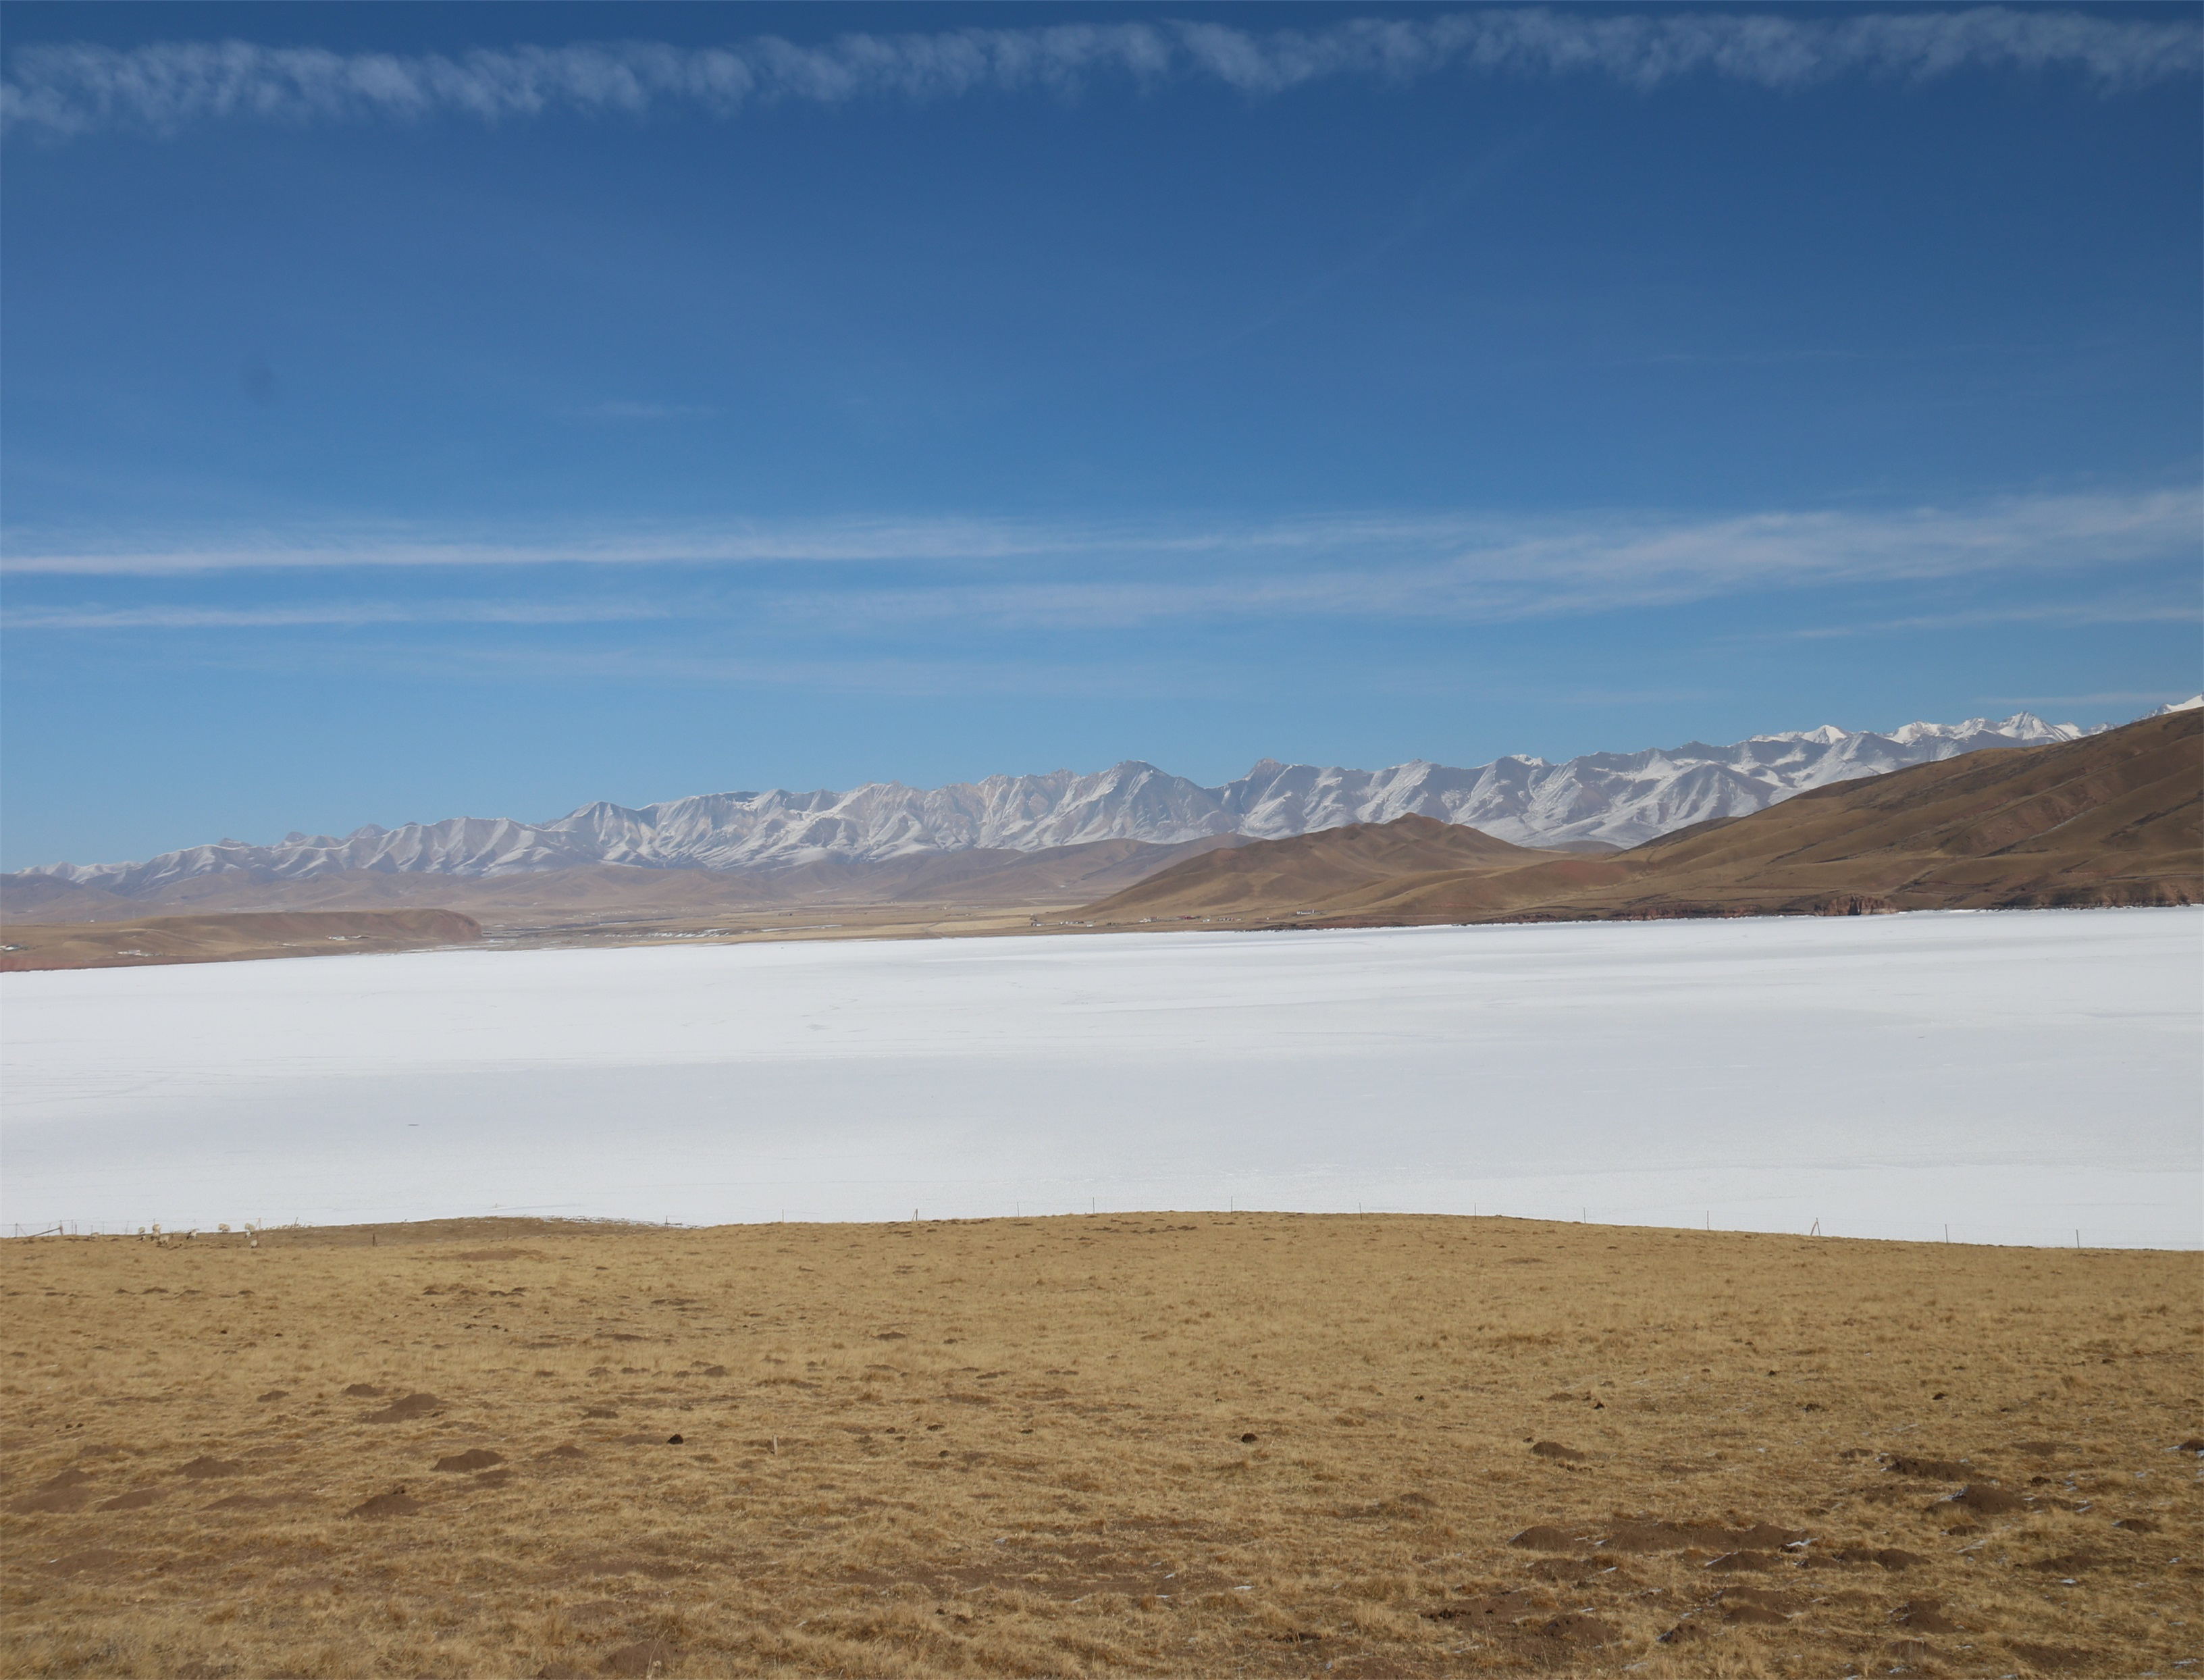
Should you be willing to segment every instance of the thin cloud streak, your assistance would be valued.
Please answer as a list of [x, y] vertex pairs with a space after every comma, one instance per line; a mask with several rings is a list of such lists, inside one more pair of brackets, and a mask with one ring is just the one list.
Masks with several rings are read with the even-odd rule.
[[1521, 78], [1591, 75], [1642, 90], [1692, 75], [1783, 90], [1854, 74], [1912, 84], [1964, 72], [2071, 73], [2106, 93], [2195, 74], [2204, 58], [2194, 23], [2106, 18], [2080, 12], [1987, 7], [1829, 19], [1723, 13], [1597, 16], [1537, 8], [1498, 8], [1407, 20], [1360, 18], [1321, 29], [1247, 30], [1214, 22], [1158, 21], [843, 35], [816, 47], [767, 36], [702, 50], [643, 41], [411, 56], [265, 46], [243, 41], [160, 43], [121, 50], [86, 44], [23, 49], [0, 90], [0, 127], [57, 139], [123, 128], [168, 133], [199, 121], [259, 121], [292, 125], [456, 116], [489, 124], [558, 115], [638, 118], [676, 110], [726, 120], [752, 106], [928, 101], [1039, 92], [1069, 98], [1103, 88], [1205, 83], [1259, 97], [1342, 79], [1398, 85], [1443, 73]]
[[1104, 538], [1092, 529], [1073, 534], [1004, 522], [920, 520], [896, 522], [822, 521], [738, 525], [702, 531], [658, 531], [518, 542], [423, 540], [402, 535], [345, 535], [302, 541], [268, 538], [173, 547], [71, 547], [8, 555], [0, 560], [0, 573], [95, 576], [156, 576], [251, 571], [565, 565], [693, 565], [904, 561], [972, 562], [1046, 555], [1093, 547]]
[[656, 606], [457, 603], [413, 606], [389, 603], [359, 603], [312, 606], [248, 608], [198, 608], [181, 606], [27, 608], [9, 612], [0, 621], [0, 629], [14, 631], [44, 630], [79, 630], [247, 629], [312, 627], [362, 627], [409, 624], [549, 625], [655, 620], [672, 617], [672, 609]]
[[[2195, 489], [2118, 494], [2014, 497], [1957, 508], [1763, 512], [1713, 520], [1614, 515], [1511, 523], [1482, 516], [1351, 516], [1170, 529], [937, 521], [610, 537], [569, 546], [328, 542], [305, 547], [51, 554], [10, 559], [10, 571], [68, 576], [162, 576], [288, 568], [489, 567], [584, 564], [661, 567], [856, 561], [904, 566], [918, 573], [909, 583], [785, 590], [748, 599], [778, 620], [844, 630], [927, 622], [1039, 630], [1117, 630], [1173, 620], [1309, 617], [1502, 622], [1667, 605], [1774, 590], [2058, 572], [2195, 559], [2204, 500]], [[459, 611], [550, 611], [595, 616], [668, 616], [674, 610], [483, 607]]]
[[[1351, 526], [1355, 540], [1315, 544], [1332, 563], [1307, 571], [1176, 580], [1085, 580], [817, 593], [781, 598], [779, 610], [794, 616], [852, 621], [981, 620], [1005, 629], [1129, 628], [1176, 618], [1306, 615], [1388, 618], [1433, 618], [1490, 623], [1662, 606], [1776, 589], [1917, 582], [1988, 573], [2038, 573], [2194, 556], [2204, 504], [2193, 491], [2137, 495], [2012, 499], [1964, 510], [1918, 509], [1889, 513], [1766, 513], [1715, 522], [1633, 526], [1626, 522], [1546, 532], [1472, 547], [1449, 541], [1427, 521], [1393, 532], [1374, 520]], [[1343, 548], [1360, 563], [1341, 566]]]
[[1959, 611], [1893, 618], [1853, 625], [1821, 626], [1780, 632], [1776, 638], [1759, 637], [1752, 639], [1816, 640], [1924, 630], [1935, 631], [1996, 625], [2035, 623], [2068, 625], [2204, 622], [2204, 603], [2091, 601], [2049, 603], [2027, 606]]

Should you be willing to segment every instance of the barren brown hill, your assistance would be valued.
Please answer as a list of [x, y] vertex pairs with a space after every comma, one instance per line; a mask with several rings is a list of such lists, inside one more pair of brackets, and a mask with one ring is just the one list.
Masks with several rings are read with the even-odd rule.
[[148, 903], [133, 900], [94, 886], [27, 873], [0, 875], [0, 920], [62, 922], [133, 918], [147, 914]]
[[[1265, 897], [1251, 896], [1243, 912], [1254, 921], [1313, 910], [1304, 924], [1343, 926], [1771, 914], [1853, 914], [1899, 909], [2191, 903], [2204, 902], [2204, 713], [2190, 711], [2153, 719], [2073, 742], [1975, 754], [1817, 790], [1747, 817], [1700, 825], [1611, 857], [1544, 857], [1515, 867], [1407, 868], [1316, 896], [1312, 864]], [[1208, 874], [1199, 860], [1165, 871], [1135, 890], [1144, 907], [1202, 891]], [[1256, 843], [1235, 856], [1248, 879], [1259, 879], [1272, 847], [1307, 843], [1319, 849], [1332, 837], [1315, 834], [1296, 843]], [[1099, 921], [1130, 921], [1123, 893], [1077, 914]]]
[[838, 860], [769, 871], [720, 871], [594, 865], [468, 878], [435, 873], [352, 870], [282, 880], [233, 872], [189, 878], [138, 899], [34, 873], [0, 877], [0, 912], [10, 923], [135, 920], [162, 910], [210, 913], [453, 908], [495, 926], [559, 916], [600, 914], [710, 915], [731, 910], [809, 904], [942, 902], [1014, 905], [1072, 904], [1123, 887], [1191, 855], [1242, 844], [1241, 836], [1223, 835], [1172, 845], [1115, 839], [1029, 852], [987, 849], [870, 861]]
[[1520, 847], [1466, 827], [1412, 814], [1388, 823], [1353, 825], [1275, 841], [1251, 842], [1229, 851], [1214, 851], [1185, 860], [1077, 913], [1081, 917], [1105, 922], [1238, 913], [1262, 918], [1286, 914], [1336, 898], [1342, 894], [1436, 873], [1475, 878], [1565, 858], [1562, 852]]
[[74, 969], [411, 949], [471, 942], [482, 937], [475, 920], [447, 908], [370, 912], [310, 912], [159, 917], [124, 923], [10, 924], [0, 961], [3, 971]]

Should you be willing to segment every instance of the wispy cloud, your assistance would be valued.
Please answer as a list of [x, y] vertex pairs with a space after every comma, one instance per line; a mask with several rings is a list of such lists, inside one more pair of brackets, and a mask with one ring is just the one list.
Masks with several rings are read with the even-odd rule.
[[358, 627], [426, 624], [542, 625], [641, 621], [667, 618], [671, 608], [631, 604], [545, 604], [483, 602], [411, 604], [370, 602], [293, 606], [203, 608], [181, 606], [32, 607], [9, 611], [0, 620], [0, 627], [10, 630], [73, 630], [254, 629], [312, 627]]
[[34, 46], [17, 52], [0, 94], [0, 124], [56, 138], [122, 127], [167, 133], [198, 121], [251, 121], [300, 123], [458, 116], [490, 123], [559, 114], [634, 117], [678, 109], [724, 119], [755, 105], [928, 100], [1039, 91], [1069, 96], [1105, 86], [1201, 81], [1259, 96], [1342, 79], [1399, 83], [1445, 73], [1524, 77], [1595, 76], [1644, 89], [1692, 75], [1785, 89], [1852, 74], [1916, 82], [1966, 71], [2069, 73], [2108, 92], [2196, 74], [2201, 34], [2193, 20], [2115, 18], [2078, 11], [1984, 6], [1824, 18], [1728, 12], [1601, 15], [1537, 8], [1498, 8], [1401, 20], [1362, 18], [1318, 29], [1249, 30], [1212, 22], [1156, 21], [842, 35], [817, 46], [765, 36], [708, 49], [631, 41], [409, 56], [273, 47], [241, 41], [165, 43], [119, 50], [90, 44]]
[[[744, 595], [750, 608], [838, 630], [943, 622], [1010, 629], [1113, 629], [1174, 620], [1313, 617], [1504, 622], [1798, 589], [2079, 571], [2197, 559], [2204, 500], [2194, 488], [2083, 495], [2012, 497], [1952, 507], [1774, 511], [1710, 519], [1612, 512], [1533, 520], [1474, 515], [1342, 515], [1260, 522], [1133, 525], [974, 520], [755, 524], [735, 529], [596, 535], [566, 544], [331, 539], [307, 542], [91, 549], [58, 546], [5, 562], [17, 574], [175, 577], [245, 571], [592, 565], [681, 568], [868, 563], [863, 578], [792, 590], [776, 575]], [[597, 617], [661, 615], [641, 608], [441, 605], [389, 612], [521, 623], [530, 612]], [[270, 608], [265, 624], [370, 620], [280, 617], [293, 608]], [[58, 608], [41, 608], [17, 625], [58, 625]], [[142, 608], [188, 629], [183, 608]], [[67, 627], [92, 628], [90, 608]]]
[[892, 561], [967, 561], [1049, 554], [1069, 543], [1093, 545], [1094, 535], [1070, 536], [1053, 528], [1004, 521], [919, 520], [733, 522], [711, 528], [607, 532], [507, 541], [435, 538], [386, 529], [306, 536], [270, 535], [170, 545], [37, 543], [0, 558], [0, 571], [18, 574], [149, 576], [251, 571], [586, 565], [715, 565]]
[[1897, 632], [1934, 631], [2019, 624], [2069, 625], [2204, 622], [2204, 600], [2192, 598], [2184, 601], [2093, 599], [1955, 611], [1888, 618], [1853, 624], [1803, 628], [1774, 633], [1783, 640], [1834, 639]]

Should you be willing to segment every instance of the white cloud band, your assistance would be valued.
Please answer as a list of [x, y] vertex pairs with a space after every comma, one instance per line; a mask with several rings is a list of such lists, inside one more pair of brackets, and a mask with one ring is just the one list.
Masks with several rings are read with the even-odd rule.
[[87, 630], [344, 628], [424, 624], [547, 625], [643, 621], [671, 616], [670, 607], [637, 605], [481, 602], [422, 603], [358, 602], [295, 606], [198, 607], [187, 606], [32, 607], [9, 610], [0, 620], [0, 627], [11, 630]]
[[1358, 19], [1319, 30], [1251, 31], [1210, 22], [1164, 21], [843, 35], [815, 46], [767, 36], [707, 49], [634, 41], [412, 55], [274, 47], [241, 41], [160, 43], [120, 50], [84, 44], [21, 48], [0, 89], [0, 127], [58, 138], [119, 128], [169, 133], [197, 122], [248, 120], [296, 124], [456, 115], [490, 123], [557, 114], [631, 116], [680, 109], [724, 119], [756, 104], [938, 100], [972, 94], [1043, 91], [1069, 96], [1105, 86], [1201, 81], [1259, 96], [1341, 78], [1400, 83], [1445, 72], [1523, 77], [1591, 74], [1643, 89], [1691, 75], [1785, 89], [1854, 74], [1913, 82], [1966, 71], [2070, 73], [2106, 92], [2199, 74], [2204, 36], [2193, 21], [2105, 17], [2083, 12], [1988, 6], [1823, 19], [1739, 12], [1596, 15], [1533, 8], [1497, 8], [1407, 20]]
[[[1952, 507], [1774, 511], [1707, 519], [1608, 512], [1530, 521], [1458, 514], [1333, 516], [1276, 522], [1117, 527], [966, 520], [754, 524], [738, 529], [611, 534], [560, 545], [336, 538], [293, 545], [54, 550], [7, 559], [9, 572], [52, 577], [190, 578], [223, 573], [465, 568], [483, 572], [577, 565], [624, 568], [868, 567], [863, 580], [791, 589], [784, 577], [744, 589], [746, 612], [846, 628], [930, 622], [997, 628], [1105, 630], [1176, 620], [1311, 616], [1498, 622], [1656, 606], [1768, 591], [1988, 577], [2093, 573], [2135, 565], [2196, 564], [2204, 496], [2185, 488], [2059, 496], [2016, 496]], [[673, 608], [521, 604], [289, 608], [22, 608], [8, 620], [16, 629], [216, 628], [442, 619], [522, 624], [672, 616]]]

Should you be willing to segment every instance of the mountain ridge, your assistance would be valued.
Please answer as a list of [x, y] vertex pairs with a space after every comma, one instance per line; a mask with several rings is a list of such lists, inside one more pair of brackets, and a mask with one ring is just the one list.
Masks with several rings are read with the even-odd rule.
[[344, 837], [293, 833], [270, 847], [228, 839], [129, 863], [40, 865], [9, 878], [26, 884], [43, 877], [134, 899], [198, 877], [233, 873], [271, 882], [357, 871], [481, 878], [589, 865], [726, 871], [783, 870], [840, 859], [868, 862], [983, 849], [1025, 853], [1118, 839], [1170, 846], [1229, 834], [1265, 840], [1416, 814], [1478, 829], [1494, 838], [1536, 848], [1628, 847], [1697, 823], [1749, 813], [1814, 788], [1977, 751], [2071, 741], [2096, 731], [2020, 713], [2001, 720], [1909, 724], [1888, 733], [1821, 728], [1624, 753], [1592, 753], [1558, 763], [1518, 754], [1464, 768], [1418, 760], [1375, 771], [1260, 760], [1244, 777], [1209, 788], [1135, 760], [1099, 772], [994, 776], [930, 790], [880, 782], [844, 791], [744, 790], [691, 796], [632, 808], [599, 800], [546, 823], [468, 816], [388, 829], [370, 824]]
[[[2188, 706], [2073, 741], [1916, 765], [1868, 779], [1826, 785], [1746, 816], [1708, 820], [1604, 858], [1475, 855], [1455, 842], [1470, 867], [1425, 864], [1428, 833], [1334, 831], [1289, 841], [1251, 842], [1229, 855], [1187, 859], [1071, 914], [1089, 926], [1198, 919], [1229, 908], [1235, 920], [1277, 926], [1366, 926], [1511, 920], [1631, 919], [1793, 914], [1856, 914], [1911, 909], [2196, 904], [2204, 896], [2204, 716]], [[1388, 843], [1399, 863], [1384, 867]]]

